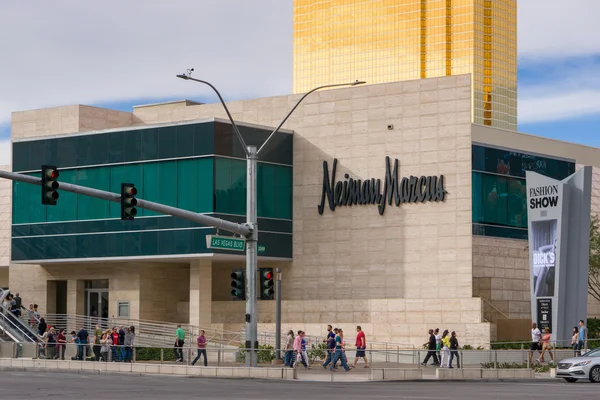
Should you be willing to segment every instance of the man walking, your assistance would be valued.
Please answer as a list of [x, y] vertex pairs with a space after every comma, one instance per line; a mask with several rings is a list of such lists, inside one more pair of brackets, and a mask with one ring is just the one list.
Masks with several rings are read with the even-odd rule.
[[581, 356], [582, 352], [587, 346], [587, 328], [585, 324], [584, 320], [580, 320], [579, 323], [580, 326], [579, 331], [579, 338], [577, 346], [578, 351], [578, 355]]
[[193, 367], [200, 358], [202, 354], [204, 358], [204, 366], [207, 366], [207, 360], [206, 345], [207, 341], [205, 335], [205, 331], [201, 330], [199, 335], [197, 339], [198, 352], [197, 356], [191, 364]]
[[436, 349], [436, 336], [434, 335], [434, 331], [435, 330], [431, 329], [427, 332], [429, 333], [429, 338], [428, 342], [429, 343], [423, 344], [428, 346], [428, 352], [422, 364], [423, 366], [427, 366], [428, 361], [432, 356], [434, 361], [432, 365], [436, 366], [439, 365], [439, 360], [437, 356]]
[[333, 371], [335, 370], [335, 366], [338, 360], [340, 360], [341, 364], [345, 371], [349, 371], [350, 369], [346, 362], [343, 351], [343, 340], [341, 334], [342, 329], [339, 329], [337, 334], [335, 338], [335, 353], [331, 365], [330, 370]]
[[531, 333], [532, 340], [530, 348], [529, 359], [529, 361], [531, 364], [534, 353], [541, 350], [540, 344], [541, 338], [541, 331], [537, 328], [537, 324], [534, 322], [532, 322], [532, 326]]
[[331, 362], [334, 356], [335, 350], [335, 336], [336, 336], [338, 332], [338, 328], [334, 328], [333, 332], [329, 332], [332, 334], [328, 334], [327, 345], [327, 357], [324, 363], [322, 364], [323, 368], [327, 368], [327, 367]]
[[176, 362], [179, 363], [184, 361], [183, 357], [183, 353], [182, 349], [184, 345], [185, 339], [185, 332], [179, 324], [178, 327], [176, 331], [176, 337], [174, 351], [176, 359]]
[[356, 341], [356, 348], [357, 348], [353, 366], [355, 369], [359, 358], [363, 358], [365, 363], [365, 368], [369, 368], [368, 361], [366, 355], [366, 338], [365, 334], [362, 330], [361, 325], [356, 327], [357, 332]]

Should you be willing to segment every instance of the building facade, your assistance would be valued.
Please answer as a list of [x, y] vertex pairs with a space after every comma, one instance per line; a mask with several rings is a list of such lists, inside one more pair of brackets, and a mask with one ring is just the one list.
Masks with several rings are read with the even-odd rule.
[[305, 92], [315, 87], [332, 83], [351, 82], [357, 79], [373, 83], [380, 83], [464, 74], [471, 73], [473, 78], [472, 121], [478, 124], [517, 131], [517, 0], [294, 0], [294, 78], [293, 89], [295, 93]]
[[[600, 150], [472, 124], [472, 76], [454, 76], [360, 86], [314, 93], [298, 108], [263, 159], [259, 171], [259, 245], [264, 245], [258, 267], [280, 267], [283, 272], [282, 329], [304, 329], [310, 334], [321, 334], [328, 323], [350, 330], [359, 323], [372, 340], [420, 346], [429, 327], [456, 330], [465, 344], [484, 345], [518, 327], [526, 339], [530, 317], [524, 170], [534, 170], [558, 178], [585, 165], [599, 166]], [[115, 205], [62, 192], [57, 207], [41, 206], [38, 188], [13, 184], [12, 254], [9, 279], [11, 291], [20, 291], [25, 303], [38, 302], [42, 313], [90, 314], [94, 310], [107, 316], [186, 323], [214, 329], [238, 330], [244, 326], [245, 303], [232, 300], [229, 287], [231, 270], [245, 266], [244, 254], [206, 250], [205, 236], [216, 230], [145, 212], [133, 221], [120, 221]], [[244, 160], [220, 104], [181, 102], [135, 107], [132, 113], [77, 106], [13, 113], [14, 170], [38, 175], [42, 160], [55, 163], [61, 171], [60, 180], [117, 192], [120, 181], [137, 184], [139, 197], [242, 222], [245, 202]], [[227, 103], [235, 120], [240, 121], [249, 144], [260, 144], [272, 126], [276, 126], [301, 96], [292, 95]], [[259, 331], [274, 331], [275, 301], [258, 301]], [[600, 210], [599, 170], [594, 168], [593, 213]], [[590, 302], [590, 313], [599, 313], [596, 303]]]

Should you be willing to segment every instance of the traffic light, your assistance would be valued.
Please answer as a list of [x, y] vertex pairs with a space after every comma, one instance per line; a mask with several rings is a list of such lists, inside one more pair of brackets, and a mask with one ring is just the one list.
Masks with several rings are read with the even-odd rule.
[[121, 220], [133, 220], [137, 214], [137, 210], [135, 207], [137, 204], [137, 200], [135, 197], [137, 194], [137, 190], [133, 184], [129, 183], [121, 183]]
[[260, 289], [261, 291], [260, 296], [261, 300], [274, 300], [274, 274], [272, 268], [262, 268], [259, 270], [260, 276]]
[[57, 180], [59, 176], [59, 172], [55, 166], [42, 165], [42, 205], [56, 205], [59, 197], [59, 193], [57, 191], [59, 187], [59, 184]]
[[245, 272], [242, 268], [238, 270], [234, 270], [231, 274], [231, 294], [234, 300], [246, 300], [245, 285]]

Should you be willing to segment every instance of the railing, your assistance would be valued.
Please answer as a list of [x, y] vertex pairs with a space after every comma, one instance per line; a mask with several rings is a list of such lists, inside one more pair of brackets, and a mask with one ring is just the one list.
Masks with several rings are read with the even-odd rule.
[[[50, 314], [45, 316], [46, 323], [50, 326], [60, 329], [64, 329], [67, 333], [85, 328], [91, 337], [97, 324], [103, 330], [107, 329], [134, 326], [136, 331], [136, 340], [139, 346], [159, 346], [172, 345], [175, 340], [175, 332], [179, 324], [175, 323], [151, 321], [127, 319], [123, 318], [104, 318], [74, 315], [54, 314]], [[207, 338], [210, 342], [224, 346], [238, 345], [240, 336], [239, 332], [213, 330], [211, 329], [203, 329]], [[201, 328], [185, 324], [181, 324], [182, 329], [186, 332], [186, 341], [195, 343], [197, 337]]]
[[[190, 365], [198, 354], [197, 348], [193, 346], [178, 348], [162, 346], [152, 347], [136, 346], [113, 346], [66, 344], [63, 350], [55, 345], [30, 343], [6, 343], [0, 343], [0, 359], [7, 358], [58, 360], [58, 359], [97, 362], [126, 362], [152, 364], [171, 364]], [[454, 352], [452, 363], [455, 368], [482, 368], [486, 369], [529, 368], [545, 365], [557, 364], [561, 360], [575, 356], [573, 350], [553, 349], [551, 353], [545, 352], [545, 363], [538, 363], [535, 357], [530, 360], [530, 350], [467, 350], [461, 349]], [[364, 353], [371, 368], [405, 368], [435, 370], [424, 364], [427, 354], [432, 353], [427, 361], [434, 361], [434, 351], [422, 350], [368, 350]], [[237, 367], [244, 366], [246, 349], [223, 348], [218, 344], [207, 342], [206, 352], [208, 365], [220, 367], [230, 366]], [[329, 356], [334, 354], [325, 350], [309, 348], [303, 354], [308, 366], [322, 366]], [[275, 350], [259, 349], [258, 354], [259, 366], [281, 365], [283, 361], [275, 361]], [[355, 356], [355, 349], [347, 347], [342, 353], [348, 363], [353, 363]], [[436, 353], [442, 356], [441, 361], [447, 366], [451, 355], [450, 351]], [[281, 350], [285, 362], [296, 359], [296, 355], [286, 354], [286, 350]], [[199, 360], [199, 365], [204, 365], [204, 356]], [[314, 373], [323, 373], [323, 369], [319, 368]], [[361, 367], [365, 360], [360, 359]]]
[[[414, 350], [415, 346], [411, 344], [380, 342], [368, 340], [367, 347], [371, 350], [393, 351], [398, 350]], [[272, 332], [258, 332], [258, 339], [260, 345], [269, 345], [275, 347], [276, 343], [276, 334]], [[307, 344], [314, 346], [321, 343], [325, 344], [325, 337], [310, 335], [305, 335], [304, 338]], [[241, 344], [245, 342], [245, 328], [240, 331]], [[285, 343], [287, 339], [287, 334], [281, 336], [281, 343]]]

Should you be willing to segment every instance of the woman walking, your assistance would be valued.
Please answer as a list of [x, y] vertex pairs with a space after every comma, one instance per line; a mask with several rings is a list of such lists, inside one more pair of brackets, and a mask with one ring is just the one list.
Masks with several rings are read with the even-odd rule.
[[442, 361], [441, 359], [441, 368], [447, 368], [449, 367], [450, 357], [450, 340], [449, 331], [445, 329], [442, 335], [441, 342], [442, 347], [441, 354]]
[[540, 359], [538, 359], [538, 362], [545, 362], [544, 357], [546, 350], [549, 353], [551, 360], [550, 362], [553, 363], [554, 362], [552, 350], [552, 346], [550, 342], [551, 338], [550, 330], [547, 326], [544, 330], [544, 334], [542, 336], [542, 353], [541, 351]]
[[460, 368], [460, 359], [458, 351], [459, 345], [456, 333], [454, 330], [451, 334], [450, 341], [450, 352], [451, 352], [449, 364], [449, 368], [453, 368], [452, 366], [452, 362], [454, 358], [456, 358], [457, 364], [457, 368]]
[[127, 330], [124, 341], [124, 362], [132, 362], [133, 354], [133, 350], [135, 335], [135, 328], [134, 326], [130, 326]]
[[285, 362], [284, 366], [289, 367], [293, 367], [293, 359], [294, 347], [293, 349], [294, 341], [294, 333], [291, 329], [288, 333], [285, 348]]
[[573, 329], [573, 331], [571, 345], [574, 351], [575, 357], [577, 357], [578, 353], [579, 332], [579, 330], [577, 326], [576, 325]]
[[112, 339], [111, 330], [109, 329], [104, 332], [104, 333], [100, 341], [101, 345], [100, 354], [103, 362], [107, 362], [108, 360], [108, 356], [112, 343]]

